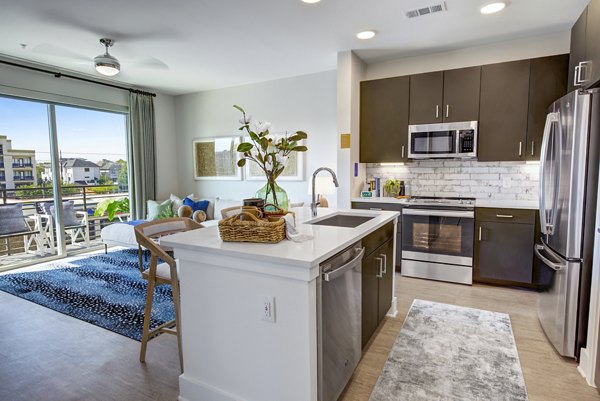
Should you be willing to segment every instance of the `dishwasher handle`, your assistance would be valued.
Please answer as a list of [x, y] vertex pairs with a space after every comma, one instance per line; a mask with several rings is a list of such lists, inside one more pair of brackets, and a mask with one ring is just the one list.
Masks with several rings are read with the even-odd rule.
[[363, 256], [365, 251], [365, 247], [362, 247], [356, 256], [351, 260], [345, 264], [334, 270], [329, 272], [323, 273], [323, 280], [327, 282], [331, 281], [338, 277], [342, 275], [347, 271], [355, 267], [357, 263], [361, 260]]

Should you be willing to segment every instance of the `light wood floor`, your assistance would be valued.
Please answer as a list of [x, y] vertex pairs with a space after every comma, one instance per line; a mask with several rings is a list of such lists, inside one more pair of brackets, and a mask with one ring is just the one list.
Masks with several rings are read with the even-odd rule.
[[505, 313], [509, 313], [530, 401], [600, 401], [600, 394], [595, 388], [589, 387], [577, 371], [575, 362], [560, 356], [546, 339], [536, 316], [537, 292], [483, 285], [468, 286], [402, 277], [397, 276], [396, 287], [399, 314], [397, 318], [387, 318], [380, 327], [378, 333], [369, 345], [358, 367], [341, 400], [348, 401], [368, 401], [370, 395], [413, 300], [420, 299]]
[[[146, 365], [138, 363], [139, 343], [119, 335], [69, 317], [0, 291], [0, 400], [25, 401], [39, 400], [50, 401], [90, 400], [107, 401], [177, 400], [179, 374], [176, 342], [174, 336], [160, 336], [149, 343]], [[370, 344], [350, 384], [341, 399], [345, 401], [367, 401], [412, 301], [416, 298], [509, 313], [529, 395], [530, 401], [579, 401], [600, 400], [597, 390], [586, 385], [585, 381], [577, 372], [575, 363], [560, 357], [546, 340], [535, 315], [536, 293], [519, 290], [477, 285], [473, 287], [397, 277], [397, 288], [399, 315], [393, 319], [387, 318]]]

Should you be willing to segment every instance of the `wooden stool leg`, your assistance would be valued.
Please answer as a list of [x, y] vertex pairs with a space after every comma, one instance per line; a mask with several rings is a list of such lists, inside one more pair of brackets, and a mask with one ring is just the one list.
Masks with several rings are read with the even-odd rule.
[[154, 280], [148, 280], [145, 311], [144, 312], [144, 318], [142, 336], [142, 341], [140, 355], [140, 362], [145, 362], [145, 357], [149, 333], [151, 318], [153, 295], [155, 283]]
[[[183, 365], [182, 338], [181, 332], [182, 332], [181, 322], [180, 315], [180, 301], [179, 286], [178, 279], [171, 281], [172, 294], [174, 306], [176, 329], [176, 333], [177, 337], [180, 366], [182, 374], [184, 370]], [[174, 276], [173, 271], [176, 269], [171, 267], [171, 277], [176, 277], [176, 271]]]

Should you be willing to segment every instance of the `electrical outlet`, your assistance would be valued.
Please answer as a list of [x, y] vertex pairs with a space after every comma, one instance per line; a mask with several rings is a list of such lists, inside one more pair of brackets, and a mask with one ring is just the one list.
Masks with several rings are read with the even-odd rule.
[[261, 318], [262, 320], [274, 323], [275, 321], [275, 298], [272, 296], [267, 296], [265, 295], [261, 297]]

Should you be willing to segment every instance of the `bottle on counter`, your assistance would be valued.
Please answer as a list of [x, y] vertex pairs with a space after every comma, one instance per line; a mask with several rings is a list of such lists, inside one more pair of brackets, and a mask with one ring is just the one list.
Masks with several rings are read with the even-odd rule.
[[400, 181], [399, 190], [399, 195], [401, 196], [405, 196], [406, 194], [406, 188], [404, 182], [405, 181]]

